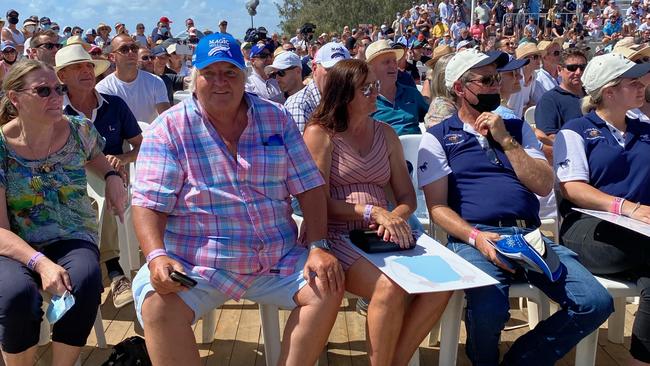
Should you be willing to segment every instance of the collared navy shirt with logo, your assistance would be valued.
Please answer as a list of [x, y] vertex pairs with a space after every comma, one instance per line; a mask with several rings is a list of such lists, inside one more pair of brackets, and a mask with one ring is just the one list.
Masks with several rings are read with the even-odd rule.
[[564, 124], [568, 121], [582, 116], [581, 105], [581, 98], [574, 94], [558, 86], [543, 94], [536, 107], [535, 112], [535, 123], [537, 128], [547, 134], [556, 134]]
[[[623, 138], [615, 136], [616, 128], [602, 120], [595, 112], [591, 112], [583, 117], [569, 121], [563, 128], [556, 139], [554, 150], [555, 160], [554, 166], [558, 179], [562, 182], [579, 180], [586, 181], [594, 187], [607, 194], [618, 197], [622, 197], [632, 202], [640, 202], [645, 205], [650, 204], [650, 124], [626, 117], [626, 130]], [[575, 148], [583, 143], [583, 154]]]
[[[476, 136], [466, 130], [459, 116], [455, 114], [427, 131], [420, 146], [418, 161], [418, 182], [421, 187], [441, 178], [440, 174], [427, 175], [426, 169], [440, 169], [440, 158], [422, 146], [430, 133], [440, 143], [449, 167], [443, 166], [443, 170], [448, 170], [448, 206], [471, 224], [487, 223], [507, 219], [524, 219], [539, 223], [539, 202], [533, 192], [521, 183], [501, 146], [489, 137], [484, 149]], [[522, 145], [523, 128], [529, 128], [522, 120], [508, 119], [503, 121], [510, 135]], [[543, 159], [543, 155], [539, 151], [539, 157]]]

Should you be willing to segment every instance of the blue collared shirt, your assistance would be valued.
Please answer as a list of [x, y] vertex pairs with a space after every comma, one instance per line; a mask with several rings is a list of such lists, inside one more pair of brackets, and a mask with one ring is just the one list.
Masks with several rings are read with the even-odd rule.
[[424, 117], [428, 110], [428, 105], [418, 90], [414, 88], [397, 83], [397, 87], [394, 104], [381, 95], [378, 96], [376, 102], [377, 110], [371, 115], [375, 119], [390, 124], [398, 135], [415, 134], [421, 134], [419, 123], [424, 121]]

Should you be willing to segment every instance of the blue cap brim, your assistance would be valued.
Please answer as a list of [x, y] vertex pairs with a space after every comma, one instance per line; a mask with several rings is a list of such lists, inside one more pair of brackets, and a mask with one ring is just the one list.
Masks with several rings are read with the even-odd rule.
[[477, 68], [485, 66], [492, 64], [496, 64], [497, 69], [504, 67], [509, 61], [509, 57], [507, 53], [499, 51], [493, 51], [486, 53], [489, 57], [476, 64], [471, 68]]
[[242, 71], [246, 69], [246, 66], [238, 63], [229, 58], [210, 58], [212, 59], [208, 59], [201, 62], [195, 63], [193, 65], [194, 67], [200, 70], [214, 63], [219, 62], [226, 62], [231, 64], [242, 70]]
[[501, 68], [497, 68], [498, 73], [499, 72], [505, 72], [517, 70], [530, 63], [530, 59], [513, 59]]
[[649, 73], [650, 71], [650, 63], [643, 63], [641, 64], [637, 64], [619, 76], [621, 78], [638, 78], [643, 76]]

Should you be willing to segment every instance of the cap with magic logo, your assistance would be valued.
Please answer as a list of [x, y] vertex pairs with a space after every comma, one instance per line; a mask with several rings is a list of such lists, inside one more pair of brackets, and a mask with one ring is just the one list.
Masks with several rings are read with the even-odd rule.
[[238, 43], [231, 35], [223, 33], [213, 33], [202, 38], [197, 45], [194, 53], [192, 57], [192, 62], [193, 66], [200, 70], [216, 62], [227, 62], [232, 64], [242, 70], [246, 69], [245, 61]]

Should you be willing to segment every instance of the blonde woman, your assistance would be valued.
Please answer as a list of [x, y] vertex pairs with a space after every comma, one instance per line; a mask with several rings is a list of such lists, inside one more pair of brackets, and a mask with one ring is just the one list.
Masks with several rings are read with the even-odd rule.
[[[430, 86], [431, 100], [428, 111], [425, 116], [424, 121], [427, 128], [437, 124], [454, 114], [457, 109], [449, 94], [448, 90], [445, 86], [445, 69], [449, 60], [455, 55], [452, 52], [439, 58], [433, 67]], [[440, 47], [449, 47], [447, 46], [437, 46]]]

